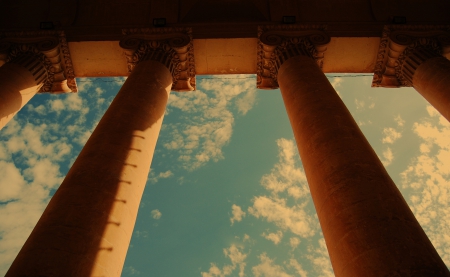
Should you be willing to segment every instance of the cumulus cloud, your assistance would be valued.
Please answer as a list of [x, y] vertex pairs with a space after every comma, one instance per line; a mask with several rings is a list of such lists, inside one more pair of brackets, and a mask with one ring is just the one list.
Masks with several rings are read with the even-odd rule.
[[174, 124], [166, 126], [170, 133], [171, 140], [163, 142], [166, 149], [178, 152], [178, 159], [186, 169], [193, 170], [205, 164], [210, 161], [218, 161], [224, 158], [222, 149], [231, 139], [235, 117], [233, 113], [235, 109], [239, 114], [244, 115], [251, 109], [255, 101], [256, 91], [254, 84], [254, 79], [249, 79], [244, 81], [227, 78], [226, 80], [218, 78], [211, 79], [202, 79], [198, 85], [199, 90], [188, 93], [172, 93], [169, 98], [168, 107], [168, 112], [181, 111], [184, 124]]
[[28, 111], [32, 111], [33, 113], [33, 111], [41, 115], [44, 115], [46, 113], [46, 109], [44, 105], [41, 105], [43, 104], [36, 106], [38, 107], [34, 107], [32, 104], [28, 104], [27, 106], [26, 104], [26, 109], [27, 107]]
[[[282, 138], [277, 141], [279, 152], [278, 156], [280, 161], [271, 169], [271, 173], [264, 175], [261, 179], [261, 185], [272, 194], [268, 195], [263, 195], [257, 196], [253, 198], [253, 205], [248, 208], [248, 212], [257, 218], [263, 218], [269, 222], [271, 222], [283, 230], [287, 230], [301, 237], [310, 237], [314, 235], [318, 227], [317, 221], [312, 215], [311, 211], [307, 206], [310, 200], [309, 191], [306, 180], [306, 177], [302, 169], [298, 165], [300, 162], [294, 141]], [[286, 196], [293, 198], [295, 204], [288, 205], [288, 199]]]
[[[334, 276], [323, 237], [319, 229], [319, 223], [312, 204], [305, 174], [300, 165], [300, 161], [294, 141], [282, 138], [276, 141], [278, 148], [278, 160], [268, 174], [263, 175], [260, 182], [265, 192], [252, 198], [252, 204], [248, 209], [248, 213], [257, 219], [261, 219], [271, 224], [270, 231], [263, 232], [261, 236], [277, 245], [283, 245], [283, 240], [287, 240], [291, 250], [283, 257], [277, 256], [281, 260], [277, 263], [264, 252], [258, 256], [259, 264], [252, 264], [251, 269], [252, 276], [283, 276]], [[231, 271], [227, 266], [221, 267], [212, 262], [208, 272], [202, 272], [202, 277], [225, 276], [232, 275]], [[242, 240], [239, 235], [234, 238], [240, 243], [247, 241], [253, 245], [257, 243], [257, 239], [252, 239], [246, 234]], [[238, 213], [239, 215], [241, 210], [239, 206], [233, 205]]]
[[2, 176], [0, 179], [0, 202], [11, 201], [19, 198], [21, 192], [26, 183], [18, 168], [12, 163], [5, 162], [0, 160], [0, 176]]
[[306, 205], [304, 204], [298, 204], [294, 206], [288, 206], [286, 199], [271, 198], [266, 196], [259, 196], [254, 198], [253, 202], [253, 206], [249, 208], [249, 213], [258, 218], [265, 218], [268, 222], [272, 222], [277, 226], [284, 230], [289, 230], [294, 234], [304, 238], [313, 236], [317, 230], [317, 220], [305, 209]]
[[[86, 121], [86, 116], [90, 111], [85, 101], [96, 101], [96, 92], [83, 94], [45, 95], [35, 98], [1, 130], [0, 138], [0, 199], [0, 275], [4, 274], [34, 227], [54, 192], [58, 187], [73, 160], [73, 156], [81, 147], [75, 143], [84, 144], [96, 124], [93, 120]], [[91, 83], [79, 83], [78, 87], [82, 93], [89, 89], [94, 89]], [[95, 113], [103, 114], [106, 107], [95, 107]], [[23, 113], [28, 114], [27, 118], [23, 118]]]
[[334, 277], [334, 275], [326, 245], [324, 238], [320, 238], [318, 242], [319, 243], [319, 247], [314, 249], [310, 248], [308, 251], [308, 253], [307, 257], [311, 262], [317, 275], [323, 277]]
[[279, 244], [283, 236], [283, 234], [282, 232], [278, 230], [276, 233], [267, 233], [269, 234], [263, 233], [262, 236], [268, 240], [272, 241], [275, 245]]
[[382, 140], [383, 144], [384, 143], [392, 144], [402, 136], [400, 132], [399, 132], [393, 128], [384, 128], [383, 130], [383, 134], [384, 136]]
[[243, 219], [242, 218], [247, 214], [241, 209], [242, 208], [234, 204], [232, 206], [232, 217], [230, 219], [232, 226], [234, 223], [235, 222], [239, 222]]
[[289, 266], [293, 268], [298, 275], [298, 276], [303, 277], [307, 277], [307, 271], [304, 270], [302, 266], [297, 260], [292, 258], [292, 259], [289, 260]]
[[0, 140], [0, 151], [1, 155], [0, 166], [0, 203], [0, 250], [0, 274], [4, 274], [27, 238], [41, 215], [49, 200], [52, 191], [59, 186], [63, 179], [60, 170], [59, 162], [65, 159], [71, 151], [71, 147], [63, 139], [58, 139], [53, 137], [55, 127], [50, 124], [33, 125], [29, 123], [21, 125], [14, 119], [2, 130], [2, 140]]
[[267, 174], [262, 177], [261, 182], [262, 186], [274, 194], [277, 194], [281, 192], [287, 191], [289, 195], [296, 199], [306, 196], [309, 192], [309, 189], [307, 185], [306, 177], [302, 169], [297, 166], [299, 162], [298, 151], [294, 141], [282, 138], [276, 141], [279, 149], [279, 161], [272, 169], [270, 174]]
[[293, 249], [297, 248], [301, 241], [298, 237], [291, 237], [289, 242], [291, 247], [293, 248], [291, 249]]
[[260, 261], [260, 264], [256, 265], [257, 266], [252, 267], [252, 271], [255, 277], [291, 277], [293, 276], [289, 274], [284, 271], [281, 266], [275, 264], [273, 260], [268, 257], [266, 253], [262, 253], [259, 257]]
[[164, 172], [160, 172], [159, 174], [155, 174], [152, 170], [150, 173], [148, 180], [153, 183], [157, 183], [160, 179], [165, 179], [169, 178], [173, 176], [173, 172], [170, 170], [168, 170]]
[[391, 148], [389, 147], [384, 151], [383, 152], [383, 158], [381, 160], [382, 164], [386, 167], [390, 165], [394, 159], [394, 156]]
[[412, 125], [415, 133], [421, 140], [420, 149], [420, 154], [413, 159], [406, 170], [402, 172], [402, 188], [411, 196], [407, 200], [413, 212], [447, 266], [450, 266], [450, 236], [447, 235], [450, 228], [450, 207], [448, 204], [450, 200], [450, 142], [448, 138], [450, 137], [450, 123], [433, 108], [430, 106], [426, 108], [430, 117], [422, 119]]
[[[202, 277], [222, 277], [229, 276], [238, 269], [237, 276], [241, 277], [245, 276], [244, 272], [246, 264], [245, 260], [248, 255], [243, 253], [243, 247], [232, 244], [229, 248], [223, 249], [223, 252], [226, 257], [230, 259], [231, 264], [223, 266], [221, 270], [216, 264], [213, 263], [212, 262], [208, 272], [202, 272]], [[237, 275], [232, 275], [235, 276]]]
[[397, 115], [394, 119], [397, 124], [399, 127], [403, 127], [405, 123], [405, 119], [404, 121], [400, 115]]
[[162, 214], [158, 209], [154, 209], [156, 210], [152, 210], [151, 213], [152, 218], [156, 219], [157, 220], [161, 218]]

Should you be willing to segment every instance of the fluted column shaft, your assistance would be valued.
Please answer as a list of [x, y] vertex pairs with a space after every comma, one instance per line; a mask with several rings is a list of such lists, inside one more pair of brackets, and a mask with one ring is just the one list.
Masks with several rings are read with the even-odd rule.
[[414, 88], [434, 107], [448, 120], [450, 121], [450, 61], [444, 57], [433, 57], [421, 63], [416, 69], [412, 79], [412, 83]]
[[47, 74], [44, 67], [38, 59], [34, 56], [26, 54], [12, 62], [7, 63], [0, 67], [0, 129], [2, 129], [13, 117], [40, 89]]
[[155, 61], [142, 61], [135, 67], [91, 136], [58, 190], [54, 195], [39, 221], [9, 270], [6, 276], [120, 276], [133, 230], [140, 202], [144, 189], [172, 83], [172, 75], [164, 65]]
[[278, 72], [278, 80], [280, 88], [293, 130], [312, 196], [336, 276], [340, 277], [381, 276], [450, 276], [449, 272], [398, 190], [340, 98], [313, 59], [305, 56], [297, 56], [284, 61]]

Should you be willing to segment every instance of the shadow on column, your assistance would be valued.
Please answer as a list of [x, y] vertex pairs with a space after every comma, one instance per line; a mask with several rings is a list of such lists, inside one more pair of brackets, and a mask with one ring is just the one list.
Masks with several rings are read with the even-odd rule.
[[140, 202], [148, 174], [154, 149], [164, 114], [173, 77], [162, 64], [151, 61], [145, 61], [136, 66], [91, 136], [58, 190], [53, 197], [41, 218], [11, 267], [6, 276], [120, 276]]

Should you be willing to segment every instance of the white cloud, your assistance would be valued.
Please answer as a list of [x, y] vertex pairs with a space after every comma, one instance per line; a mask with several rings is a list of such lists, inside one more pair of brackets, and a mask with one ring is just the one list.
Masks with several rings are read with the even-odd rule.
[[283, 270], [281, 266], [274, 264], [274, 260], [273, 260], [268, 257], [266, 253], [262, 253], [259, 257], [260, 261], [260, 264], [256, 265], [257, 266], [252, 267], [252, 271], [255, 277], [292, 277], [292, 275], [288, 274]]
[[81, 92], [85, 92], [91, 87], [93, 82], [87, 78], [76, 78], [77, 86], [79, 93]]
[[392, 144], [402, 136], [400, 132], [399, 132], [393, 128], [384, 128], [383, 130], [383, 134], [384, 136], [382, 140], [382, 143], [385, 143]]
[[293, 249], [297, 248], [298, 246], [301, 242], [301, 240], [299, 238], [295, 237], [291, 237], [290, 240], [290, 245], [292, 248]]
[[173, 176], [173, 175], [172, 171], [168, 170], [169, 171], [159, 173], [158, 177], [161, 178], [168, 178], [172, 176]]
[[384, 152], [383, 150], [383, 158], [381, 160], [383, 165], [386, 167], [390, 165], [394, 159], [394, 156], [391, 148], [388, 147]]
[[[72, 153], [80, 149], [75, 143], [84, 144], [91, 133], [96, 123], [86, 122], [86, 115], [90, 111], [86, 101], [98, 101], [90, 97], [96, 93], [83, 95], [79, 94], [49, 95], [47, 100], [38, 104], [29, 103], [21, 112], [27, 112], [32, 115], [25, 119], [19, 114], [2, 129], [0, 143], [0, 196], [1, 200], [0, 209], [0, 275], [4, 274], [15, 257], [38, 220], [47, 204], [51, 195], [63, 180], [61, 171], [65, 171], [73, 160]], [[78, 84], [80, 91], [91, 87], [91, 83]], [[93, 111], [102, 115], [104, 107], [94, 107]]]
[[298, 151], [294, 141], [283, 138], [276, 141], [279, 149], [279, 162], [275, 164], [270, 173], [263, 176], [260, 183], [268, 190], [275, 194], [282, 192], [287, 191], [289, 195], [297, 199], [305, 196], [310, 193], [307, 184], [306, 177], [302, 169], [297, 166], [299, 162]]
[[268, 240], [272, 241], [275, 245], [276, 245], [280, 243], [283, 236], [283, 233], [280, 231], [275, 232], [277, 233], [268, 233], [270, 234], [263, 233], [262, 236]]
[[26, 183], [23, 177], [20, 172], [13, 163], [10, 163], [0, 160], [0, 202], [8, 201], [13, 200], [19, 198], [22, 190]]
[[160, 179], [164, 179], [169, 178], [173, 176], [173, 172], [170, 170], [168, 170], [164, 172], [160, 172], [157, 176], [152, 170], [150, 173], [148, 180], [153, 183], [157, 183]]
[[140, 231], [138, 230], [134, 232], [137, 238], [148, 238], [149, 232], [147, 231]]
[[[233, 110], [237, 110], [240, 114], [245, 115], [252, 107], [255, 101], [256, 91], [254, 84], [254, 79], [249, 79], [245, 81], [230, 79], [225, 80], [217, 78], [201, 80], [197, 90], [189, 93], [172, 93], [169, 98], [168, 107], [168, 112], [170, 113], [175, 110], [179, 110], [183, 112], [182, 120], [186, 121], [186, 124], [175, 124], [166, 126], [170, 133], [171, 140], [164, 142], [164, 147], [170, 150], [174, 150], [178, 152], [178, 159], [183, 165], [183, 167], [189, 170], [194, 170], [210, 161], [218, 161], [224, 158], [222, 148], [230, 141], [233, 131], [234, 119]], [[200, 88], [209, 92], [205, 94]]]
[[300, 263], [295, 259], [290, 259], [289, 264], [290, 267], [294, 268], [299, 277], [307, 277], [307, 271], [305, 271]]
[[153, 210], [151, 212], [151, 216], [155, 219], [157, 220], [161, 218], [162, 214], [158, 209]]
[[405, 119], [404, 121], [400, 115], [399, 115], [394, 118], [394, 119], [397, 124], [399, 127], [403, 127], [405, 123]]
[[312, 262], [314, 269], [314, 270], [318, 276], [323, 277], [334, 277], [333, 269], [332, 268], [324, 238], [320, 238], [318, 242], [319, 243], [319, 247], [315, 249], [309, 249], [309, 253], [306, 257]]
[[235, 222], [240, 222], [242, 219], [246, 214], [244, 211], [242, 211], [241, 207], [238, 206], [234, 204], [232, 206], [232, 215], [233, 215], [230, 219], [232, 226], [234, 223]]
[[[253, 205], [248, 208], [249, 213], [257, 218], [261, 217], [274, 224], [283, 230], [288, 230], [297, 235], [304, 238], [313, 236], [318, 228], [318, 223], [307, 206], [310, 200], [309, 190], [304, 172], [298, 165], [300, 162], [294, 141], [282, 138], [277, 141], [279, 152], [278, 156], [279, 160], [272, 169], [270, 174], [264, 175], [261, 180], [261, 184], [267, 191], [271, 192], [271, 196], [257, 196], [253, 198]], [[287, 205], [289, 199], [285, 197], [284, 192], [287, 192], [287, 196], [291, 197], [295, 200], [294, 204]]]
[[64, 110], [65, 107], [63, 101], [61, 99], [57, 99], [49, 102], [50, 106], [50, 109], [58, 113], [63, 110]]
[[238, 268], [238, 276], [241, 277], [245, 276], [244, 272], [246, 264], [245, 261], [248, 255], [243, 253], [243, 247], [232, 244], [229, 248], [223, 249], [223, 252], [226, 257], [230, 259], [232, 265], [224, 265], [221, 270], [216, 264], [213, 263], [212, 262], [208, 272], [202, 272], [202, 277], [221, 277], [230, 276]]
[[95, 90], [95, 91], [99, 96], [105, 92], [101, 87], [97, 87]]
[[41, 115], [45, 115], [46, 111], [46, 109], [44, 105], [42, 105], [42, 104], [36, 107], [35, 107], [31, 104], [27, 104], [26, 106], [29, 111], [34, 112], [35, 112]]
[[263, 217], [269, 222], [273, 222], [276, 225], [284, 230], [288, 230], [297, 235], [304, 238], [313, 236], [318, 228], [316, 219], [309, 213], [305, 209], [306, 204], [298, 204], [291, 207], [286, 204], [286, 199], [271, 198], [264, 196], [259, 196], [254, 198], [253, 202], [253, 206], [249, 208], [249, 213], [258, 218]]
[[137, 270], [133, 267], [132, 266], [128, 266], [124, 268], [123, 272], [129, 275], [140, 275], [141, 272]]
[[[65, 143], [63, 138], [54, 139], [52, 133], [56, 126], [44, 124], [34, 126], [28, 123], [20, 127], [14, 118], [2, 131], [2, 136], [6, 141], [0, 141], [1, 156], [0, 167], [0, 199], [3, 203], [0, 207], [0, 250], [0, 275], [5, 273], [40, 217], [50, 198], [51, 191], [59, 186], [63, 178], [60, 171], [58, 162], [62, 160], [67, 156], [72, 148]], [[15, 156], [24, 158], [20, 159], [14, 159]]]
[[450, 237], [447, 232], [450, 228], [450, 207], [448, 204], [450, 201], [450, 147], [450, 125], [446, 119], [441, 116], [435, 109], [429, 106], [427, 110], [431, 118], [425, 118], [413, 124], [413, 130], [421, 140], [420, 149], [420, 154], [414, 158], [408, 167], [402, 174], [402, 187], [409, 196], [407, 200], [413, 212], [447, 266], [450, 266]]

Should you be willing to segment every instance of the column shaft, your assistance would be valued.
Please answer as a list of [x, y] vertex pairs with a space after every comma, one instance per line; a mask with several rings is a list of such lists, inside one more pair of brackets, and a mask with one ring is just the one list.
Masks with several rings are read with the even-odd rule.
[[43, 79], [45, 79], [47, 75], [43, 66], [40, 61], [31, 56], [26, 55], [20, 59], [20, 63], [15, 63], [13, 62], [7, 63], [0, 67], [0, 129], [2, 129], [11, 119], [41, 88]]
[[448, 120], [450, 121], [450, 61], [444, 57], [435, 57], [425, 61], [419, 65], [414, 74], [412, 79], [413, 87], [433, 106]]
[[153, 61], [143, 61], [138, 64], [130, 75], [91, 136], [58, 190], [53, 197], [33, 231], [5, 276], [120, 276], [131, 237], [144, 188], [148, 175], [153, 154], [162, 122], [168, 97], [172, 84], [172, 75], [163, 64]]
[[334, 270], [336, 276], [348, 277], [365, 276], [450, 276], [449, 272], [376, 155], [350, 114], [346, 107], [313, 59], [303, 56], [297, 56], [287, 60], [279, 69], [278, 80], [297, 144]]

